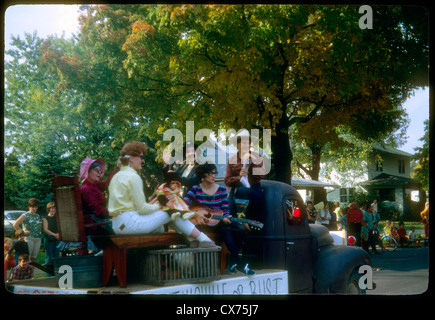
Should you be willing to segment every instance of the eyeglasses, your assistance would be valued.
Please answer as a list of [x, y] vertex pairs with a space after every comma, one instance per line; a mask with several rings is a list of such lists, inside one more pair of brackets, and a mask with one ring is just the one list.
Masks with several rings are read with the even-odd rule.
[[93, 168], [92, 170], [99, 174], [102, 174], [102, 171], [98, 168]]

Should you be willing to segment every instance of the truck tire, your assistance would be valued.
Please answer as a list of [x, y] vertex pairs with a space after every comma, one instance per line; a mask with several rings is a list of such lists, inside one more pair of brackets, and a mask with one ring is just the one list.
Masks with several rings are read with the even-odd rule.
[[366, 290], [365, 289], [361, 289], [359, 285], [359, 280], [361, 276], [355, 269], [351, 274], [349, 278], [349, 279], [346, 292], [348, 294], [365, 294], [366, 292]]

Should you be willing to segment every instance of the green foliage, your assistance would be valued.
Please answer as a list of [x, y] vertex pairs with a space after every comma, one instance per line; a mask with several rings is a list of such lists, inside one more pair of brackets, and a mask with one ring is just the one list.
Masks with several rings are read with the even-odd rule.
[[414, 171], [411, 175], [412, 178], [420, 182], [422, 185], [423, 190], [428, 191], [429, 189], [429, 120], [424, 121], [424, 136], [419, 140], [423, 142], [423, 146], [415, 149], [416, 153], [413, 160], [416, 160], [416, 166], [414, 167]]
[[[143, 16], [135, 22], [123, 48], [129, 54], [125, 65], [132, 77], [147, 79], [162, 82], [159, 89], [163, 96], [168, 96], [167, 87], [178, 94], [174, 97], [184, 108], [177, 104], [166, 113], [169, 121], [161, 122], [161, 132], [168, 127], [183, 126], [177, 120], [189, 118], [200, 122], [206, 115], [209, 127], [256, 127], [273, 129], [273, 136], [286, 135], [291, 124], [299, 125], [294, 132], [296, 140], [306, 140], [308, 145], [324, 146], [328, 140], [331, 148], [336, 149], [347, 144], [340, 141], [336, 128], [342, 126], [358, 139], [369, 142], [395, 139], [390, 134], [399, 128], [405, 128], [406, 114], [400, 106], [414, 88], [422, 83], [408, 76], [416, 70], [427, 70], [427, 46], [423, 29], [413, 29], [414, 24], [424, 22], [413, 19], [402, 19], [404, 13], [400, 7], [375, 7], [377, 29], [372, 32], [359, 29], [357, 22], [360, 16], [356, 6], [229, 5], [181, 6], [153, 6], [154, 15]], [[280, 145], [282, 157], [292, 157], [287, 145]], [[422, 58], [423, 63], [405, 53], [410, 48]], [[412, 61], [411, 65], [405, 65], [405, 61]], [[162, 110], [168, 110], [161, 102]], [[397, 44], [391, 45], [392, 38]], [[278, 168], [277, 173], [284, 169]]]
[[361, 189], [357, 189], [352, 195], [349, 200], [349, 203], [351, 203], [355, 200], [358, 204], [360, 206], [364, 204], [369, 205], [371, 204], [373, 199], [370, 199], [373, 197], [366, 191]]
[[422, 218], [421, 213], [424, 209], [424, 203], [422, 202], [416, 202], [406, 198], [405, 200], [404, 207], [404, 211], [402, 215], [400, 217], [401, 220], [412, 221], [416, 221], [420, 222]]
[[15, 208], [27, 210], [27, 203], [30, 198], [36, 198], [40, 201], [39, 213], [46, 214], [45, 208], [47, 203], [53, 201], [53, 195], [51, 183], [52, 174], [71, 174], [72, 170], [69, 157], [57, 152], [54, 145], [48, 144], [42, 147], [41, 152], [23, 163], [19, 162], [14, 153], [10, 154], [6, 159], [5, 166], [5, 200], [5, 207]]
[[[34, 166], [42, 166], [44, 162], [35, 162], [43, 151], [65, 160], [65, 168], [77, 168], [84, 157], [103, 157], [109, 170], [115, 166], [119, 150], [125, 142], [133, 139], [147, 142], [149, 148], [144, 173], [147, 186], [151, 189], [157, 182], [160, 172], [158, 161], [163, 147], [162, 134], [166, 129], [175, 128], [185, 132], [186, 120], [194, 120], [196, 128], [222, 129], [259, 128], [272, 129], [272, 160], [277, 179], [288, 182], [291, 178], [290, 167], [292, 152], [288, 144], [289, 134], [309, 148], [315, 147], [328, 153], [341, 151], [345, 158], [349, 153], [345, 148], [365, 149], [375, 139], [391, 139], [390, 133], [406, 123], [406, 117], [400, 105], [416, 87], [427, 85], [428, 45], [427, 13], [415, 8], [404, 8], [397, 6], [374, 6], [374, 30], [360, 30], [358, 6], [270, 5], [98, 5], [81, 7], [81, 32], [71, 39], [52, 37], [41, 39], [35, 34], [12, 40], [13, 49], [6, 53], [10, 58], [5, 61], [5, 144], [7, 162], [18, 164], [5, 166], [5, 172], [15, 173], [8, 180], [16, 191], [26, 180], [27, 170], [36, 172], [28, 183], [43, 184], [41, 176], [47, 172]], [[12, 200], [14, 192], [8, 191], [7, 198]], [[44, 189], [38, 191], [44, 199]], [[49, 144], [52, 150], [44, 149]]]
[[378, 210], [380, 214], [381, 218], [381, 220], [384, 220], [397, 221], [397, 219], [400, 219], [399, 214], [398, 206], [396, 202], [388, 201], [385, 201], [378, 203]]

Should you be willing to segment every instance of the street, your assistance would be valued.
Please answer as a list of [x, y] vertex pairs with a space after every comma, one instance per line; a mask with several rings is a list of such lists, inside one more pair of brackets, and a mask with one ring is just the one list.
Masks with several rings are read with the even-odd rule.
[[428, 289], [429, 273], [429, 247], [419, 247], [417, 248], [399, 248], [393, 252], [385, 252], [381, 255], [372, 255], [373, 280], [376, 284], [376, 289], [367, 291], [367, 294], [384, 295], [408, 295], [424, 293]]

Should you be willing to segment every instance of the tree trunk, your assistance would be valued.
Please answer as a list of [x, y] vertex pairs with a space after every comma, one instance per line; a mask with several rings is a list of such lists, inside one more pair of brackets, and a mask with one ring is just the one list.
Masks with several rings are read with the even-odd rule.
[[[322, 146], [321, 146], [316, 143], [310, 146], [310, 147], [312, 155], [312, 166], [311, 175], [310, 175], [312, 180], [319, 181], [320, 165]], [[312, 191], [314, 191], [313, 200], [315, 203], [319, 203], [321, 201], [326, 202], [327, 200], [326, 192], [325, 188], [316, 188]]]
[[273, 151], [272, 164], [275, 171], [275, 180], [289, 184], [291, 184], [291, 174], [292, 152], [290, 146], [288, 131], [288, 120], [284, 117], [282, 117], [276, 128], [276, 135], [272, 135], [271, 140], [272, 149]]

